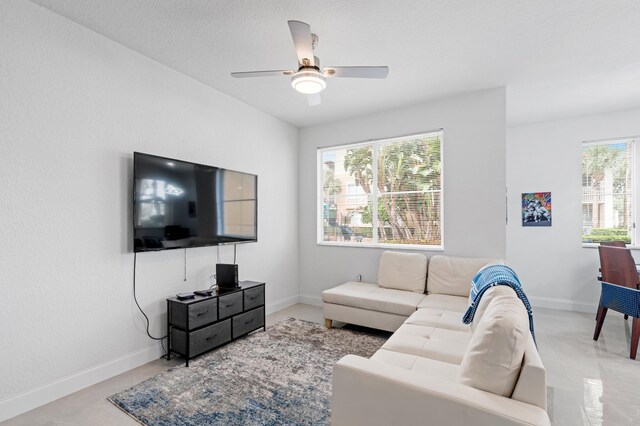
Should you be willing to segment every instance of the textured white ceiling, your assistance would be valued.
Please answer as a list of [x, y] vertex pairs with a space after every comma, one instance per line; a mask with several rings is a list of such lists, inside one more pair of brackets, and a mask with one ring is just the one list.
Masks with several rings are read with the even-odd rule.
[[[376, 0], [272, 0], [32, 0], [32, 1], [202, 82], [299, 127], [313, 125], [497, 86], [507, 86], [507, 122], [512, 125], [640, 107], [640, 0], [478, 0], [402, 1]], [[296, 67], [296, 57], [287, 23], [291, 19], [306, 21], [321, 40], [316, 51], [323, 65], [389, 65], [390, 73], [386, 80], [330, 79], [328, 88], [322, 93], [322, 106], [308, 107], [306, 98], [291, 89], [288, 77], [270, 77], [251, 79], [233, 79], [229, 74], [233, 71], [280, 69]]]

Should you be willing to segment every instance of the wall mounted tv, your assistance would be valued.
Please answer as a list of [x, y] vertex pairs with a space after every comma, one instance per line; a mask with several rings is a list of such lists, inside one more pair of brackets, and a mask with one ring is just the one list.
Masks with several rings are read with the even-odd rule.
[[257, 179], [256, 175], [135, 152], [134, 159], [133, 215], [134, 235], [134, 251], [136, 252], [207, 246], [232, 243], [257, 242]]

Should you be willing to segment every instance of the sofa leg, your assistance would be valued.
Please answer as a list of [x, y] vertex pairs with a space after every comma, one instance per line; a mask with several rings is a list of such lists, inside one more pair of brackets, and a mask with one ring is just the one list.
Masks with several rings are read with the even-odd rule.
[[331, 329], [332, 325], [332, 320], [330, 319], [325, 319], [325, 325], [327, 329]]

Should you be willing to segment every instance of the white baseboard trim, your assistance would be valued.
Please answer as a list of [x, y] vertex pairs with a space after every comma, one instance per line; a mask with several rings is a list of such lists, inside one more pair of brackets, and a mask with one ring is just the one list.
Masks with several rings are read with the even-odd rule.
[[298, 296], [298, 302], [304, 304], [306, 304], [314, 306], [319, 306], [321, 307], [323, 303], [321, 297], [317, 296], [305, 295], [302, 295]]
[[[17, 394], [0, 400], [0, 422], [11, 418], [105, 380], [160, 358], [163, 354], [161, 346], [157, 344], [125, 355], [97, 366], [86, 369]], [[266, 305], [266, 311], [267, 315], [298, 303], [299, 298], [297, 295], [281, 301]]]
[[598, 305], [594, 303], [590, 303], [563, 299], [540, 297], [529, 297], [528, 299], [533, 307], [537, 307], [561, 310], [588, 313], [595, 313], [597, 311]]
[[298, 296], [293, 296], [286, 299], [273, 303], [266, 305], [266, 315], [268, 315], [281, 310], [298, 303]]
[[0, 422], [16, 416], [70, 394], [160, 358], [163, 354], [160, 344], [158, 343], [152, 346], [127, 354], [115, 359], [96, 366], [72, 374], [9, 397], [4, 399], [0, 400]]

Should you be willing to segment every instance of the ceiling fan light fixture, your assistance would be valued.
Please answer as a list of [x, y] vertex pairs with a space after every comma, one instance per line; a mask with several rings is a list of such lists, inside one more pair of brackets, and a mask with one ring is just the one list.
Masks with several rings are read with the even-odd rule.
[[291, 86], [297, 91], [304, 94], [315, 94], [319, 93], [325, 89], [327, 85], [325, 78], [319, 71], [313, 70], [303, 70], [305, 71], [300, 71], [294, 74], [291, 80]]

